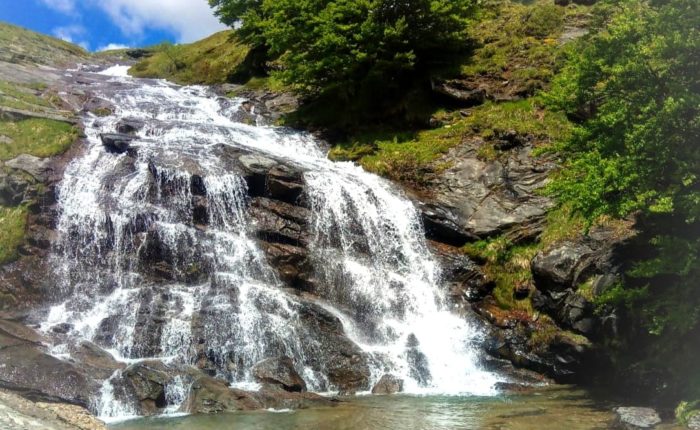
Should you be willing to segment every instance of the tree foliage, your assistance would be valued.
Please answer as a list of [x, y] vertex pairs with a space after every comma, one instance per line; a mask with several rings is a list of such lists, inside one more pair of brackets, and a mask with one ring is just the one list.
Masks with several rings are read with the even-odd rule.
[[549, 94], [550, 100], [580, 122], [572, 137], [555, 148], [565, 159], [566, 166], [550, 187], [551, 192], [592, 221], [603, 215], [622, 218], [635, 213], [644, 234], [650, 237], [656, 252], [651, 258], [639, 259], [634, 269], [628, 273], [641, 294], [630, 294], [629, 285], [620, 291], [619, 297], [633, 298], [629, 304], [652, 332], [659, 334], [667, 330], [686, 332], [697, 326], [700, 316], [697, 282], [700, 270], [698, 262], [700, 211], [700, 2], [693, 0], [632, 1], [618, 0], [609, 3], [607, 10], [613, 17], [600, 22], [601, 27], [571, 50], [567, 64]]
[[209, 0], [222, 21], [229, 24], [240, 23], [242, 33], [250, 43], [266, 47], [270, 59], [276, 60], [280, 66], [277, 72], [284, 81], [309, 94], [331, 93], [346, 100], [361, 93], [370, 94], [375, 98], [400, 90], [402, 85], [449, 57], [451, 53], [462, 51], [467, 47], [467, 21], [475, 4], [472, 0]]

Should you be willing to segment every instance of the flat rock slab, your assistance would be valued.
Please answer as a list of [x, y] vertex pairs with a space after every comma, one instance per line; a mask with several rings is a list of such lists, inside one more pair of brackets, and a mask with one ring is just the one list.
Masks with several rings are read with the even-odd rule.
[[78, 406], [63, 404], [35, 403], [27, 400], [17, 395], [8, 392], [0, 391], [0, 429], [42, 430], [106, 430], [105, 424], [98, 420], [86, 410]]
[[654, 409], [642, 407], [619, 407], [614, 409], [617, 415], [618, 428], [627, 430], [652, 429], [662, 421], [658, 414]]
[[21, 154], [15, 158], [6, 162], [5, 165], [11, 168], [23, 171], [27, 173], [39, 181], [46, 181], [51, 172], [50, 166], [51, 162], [48, 158], [41, 158], [26, 154]]

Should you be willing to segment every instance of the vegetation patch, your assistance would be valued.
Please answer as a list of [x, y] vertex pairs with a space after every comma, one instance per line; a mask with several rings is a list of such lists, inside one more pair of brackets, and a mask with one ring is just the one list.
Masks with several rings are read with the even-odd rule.
[[68, 123], [42, 118], [34, 118], [18, 121], [0, 120], [0, 134], [8, 137], [13, 141], [0, 145], [0, 160], [9, 160], [21, 154], [28, 154], [43, 158], [60, 154], [67, 150], [77, 139], [79, 133], [76, 127]]
[[153, 54], [134, 65], [129, 71], [132, 76], [146, 78], [162, 78], [181, 84], [212, 84], [230, 82], [239, 71], [250, 50], [248, 46], [240, 41], [234, 31], [224, 31], [215, 34], [205, 39], [189, 44], [164, 44], [151, 48]]
[[27, 214], [27, 208], [23, 206], [12, 208], [0, 206], [0, 264], [4, 264], [17, 258], [17, 248], [22, 242], [25, 234]]

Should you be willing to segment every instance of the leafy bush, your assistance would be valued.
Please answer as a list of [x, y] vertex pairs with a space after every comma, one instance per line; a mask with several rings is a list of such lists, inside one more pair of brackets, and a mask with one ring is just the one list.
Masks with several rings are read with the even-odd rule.
[[[698, 253], [700, 249], [700, 69], [700, 3], [694, 0], [660, 0], [656, 1], [613, 1], [605, 5], [605, 11], [614, 13], [606, 18], [597, 20], [598, 27], [570, 51], [567, 63], [547, 97], [551, 106], [561, 108], [577, 122], [571, 137], [556, 145], [557, 152], [564, 158], [565, 166], [548, 188], [550, 192], [586, 219], [589, 225], [601, 216], [619, 218], [635, 216], [642, 238], [649, 239], [648, 249], [636, 256], [624, 282], [606, 291], [599, 301], [625, 309], [628, 318], [642, 326], [656, 341], [642, 342], [638, 335], [632, 334], [628, 344], [648, 350], [635, 354], [634, 361], [645, 355], [659, 363], [672, 359], [681, 361], [698, 354], [698, 344], [692, 340], [700, 325], [700, 293], [697, 282], [700, 272]], [[688, 381], [688, 377], [679, 370], [686, 367], [661, 364], [661, 368], [673, 369], [679, 382]], [[662, 342], [675, 345], [676, 358], [657, 350]]]

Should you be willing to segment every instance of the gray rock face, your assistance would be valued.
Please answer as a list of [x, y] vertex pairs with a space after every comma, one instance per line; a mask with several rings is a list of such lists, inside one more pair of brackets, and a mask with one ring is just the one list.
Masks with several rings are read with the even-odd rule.
[[688, 420], [687, 427], [692, 430], [700, 430], [700, 414], [695, 414]]
[[658, 414], [654, 409], [643, 407], [619, 407], [614, 409], [616, 411], [619, 428], [627, 430], [650, 429], [661, 423], [661, 420]]
[[25, 328], [17, 331], [18, 326], [4, 324], [0, 332], [0, 385], [6, 388], [25, 393], [25, 397], [39, 401], [61, 402], [75, 404], [87, 407], [98, 390], [98, 383], [92, 379], [83, 369], [69, 362], [60, 360], [41, 351], [39, 343], [35, 343], [34, 336]]
[[26, 172], [37, 180], [43, 182], [47, 180], [51, 172], [50, 164], [51, 164], [50, 160], [41, 158], [26, 154], [21, 154], [15, 158], [6, 162], [5, 165], [8, 167]]
[[436, 240], [460, 246], [469, 238], [482, 238], [516, 230], [518, 236], [532, 237], [541, 231], [541, 224], [546, 211], [551, 205], [550, 200], [535, 193], [545, 184], [548, 173], [556, 166], [551, 162], [534, 158], [531, 154], [532, 148], [529, 144], [516, 145], [496, 161], [483, 161], [479, 157], [476, 149], [485, 142], [477, 139], [450, 150], [442, 160], [452, 166], [432, 180], [428, 187], [432, 193], [432, 197], [424, 200], [421, 206], [428, 236]]
[[376, 394], [385, 395], [398, 393], [403, 391], [403, 380], [393, 375], [386, 374], [382, 376], [372, 389], [372, 394]]
[[569, 287], [581, 277], [581, 272], [587, 268], [588, 258], [593, 254], [593, 250], [583, 243], [565, 242], [554, 248], [539, 254], [532, 261], [531, 268], [536, 282], [539, 289], [560, 290]]
[[0, 177], [0, 205], [10, 207], [19, 205], [24, 200], [29, 183], [21, 178], [11, 175], [2, 174]]
[[280, 357], [278, 358], [272, 358], [264, 360], [258, 363], [253, 367], [252, 372], [257, 381], [272, 389], [280, 388], [285, 391], [294, 392], [301, 392], [306, 391], [306, 384], [294, 367], [294, 363], [290, 357]]

